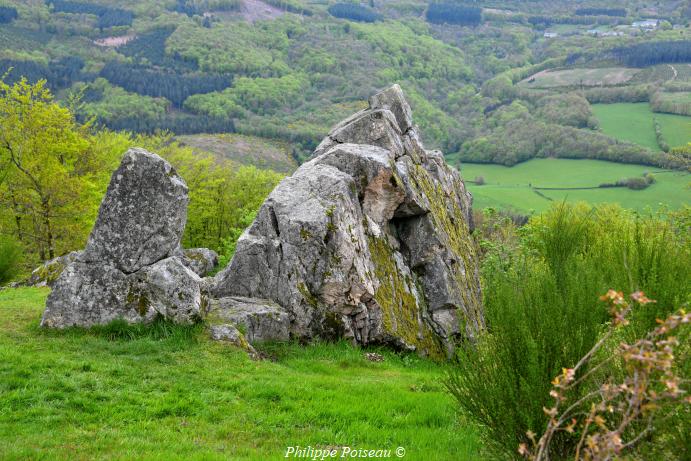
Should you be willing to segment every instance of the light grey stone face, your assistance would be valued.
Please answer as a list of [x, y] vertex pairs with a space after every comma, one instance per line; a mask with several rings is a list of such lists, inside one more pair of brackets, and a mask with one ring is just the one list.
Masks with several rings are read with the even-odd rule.
[[149, 305], [132, 296], [132, 280], [117, 268], [106, 264], [91, 264], [77, 261], [65, 269], [54, 286], [47, 300], [47, 306], [40, 326], [54, 328], [65, 328], [73, 326], [88, 327], [106, 323], [118, 319], [123, 319], [129, 323], [146, 322], [152, 321], [158, 313]]
[[199, 276], [183, 264], [179, 257], [170, 257], [145, 267], [130, 277], [134, 280], [133, 294], [136, 298], [163, 317], [176, 323], [183, 324], [189, 324], [201, 319], [202, 304], [206, 301], [205, 296], [202, 292], [202, 281]]
[[106, 195], [101, 204], [96, 222], [88, 240], [84, 253], [80, 259], [85, 262], [109, 263], [126, 273], [131, 273], [172, 255], [178, 247], [186, 222], [188, 199], [188, 192], [186, 184], [169, 163], [154, 154], [139, 148], [132, 148], [125, 154], [119, 167], [112, 176]]
[[[457, 172], [446, 165], [441, 153], [425, 151], [413, 122], [410, 109], [398, 85], [371, 97], [370, 107], [337, 124], [316, 150], [313, 158], [280, 183], [263, 204], [254, 222], [240, 237], [233, 261], [210, 282], [213, 296], [224, 299], [257, 298], [263, 303], [275, 302], [289, 317], [289, 332], [294, 338], [347, 337], [360, 344], [386, 343], [425, 354], [451, 354], [455, 336], [472, 336], [483, 325], [476, 254], [469, 235], [471, 199]], [[258, 312], [263, 310], [253, 302], [244, 310]]]
[[212, 329], [212, 338], [214, 329], [221, 328], [225, 325], [234, 325], [243, 333], [245, 338], [251, 343], [288, 341], [290, 337], [290, 318], [288, 313], [278, 305], [272, 301], [254, 298], [232, 297], [211, 300], [207, 317], [207, 321]]
[[406, 100], [402, 90], [398, 84], [395, 84], [381, 92], [374, 95], [369, 98], [369, 104], [371, 109], [384, 109], [390, 111], [394, 116], [401, 133], [406, 133], [409, 129], [413, 128], [412, 110]]
[[190, 249], [183, 249], [181, 258], [183, 263], [194, 272], [201, 277], [203, 277], [217, 267], [218, 263], [218, 254], [213, 250], [206, 248], [194, 248]]
[[43, 327], [60, 328], [104, 324], [116, 319], [123, 319], [129, 323], [148, 322], [159, 316], [178, 323], [191, 323], [200, 319], [206, 296], [202, 279], [184, 264], [180, 256], [171, 256], [177, 253], [186, 219], [187, 187], [168, 162], [156, 155], [140, 149], [130, 149], [124, 156], [120, 166], [113, 175], [85, 251], [77, 256], [62, 272], [49, 295], [41, 323]]

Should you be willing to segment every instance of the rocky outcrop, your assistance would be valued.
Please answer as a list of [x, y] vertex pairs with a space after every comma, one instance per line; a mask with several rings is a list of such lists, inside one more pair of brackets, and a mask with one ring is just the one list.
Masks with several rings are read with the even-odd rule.
[[450, 353], [457, 338], [471, 337], [483, 326], [477, 260], [469, 234], [471, 227], [471, 198], [458, 173], [446, 164], [440, 152], [424, 150], [413, 122], [410, 107], [397, 84], [371, 98], [369, 107], [338, 124], [316, 149], [314, 158], [280, 183], [261, 207], [255, 220], [239, 239], [235, 255], [227, 268], [215, 277], [211, 293], [218, 298], [232, 297], [255, 298], [243, 302], [256, 307], [274, 303], [287, 314], [289, 333], [298, 338], [327, 337], [347, 337], [360, 344], [385, 343], [424, 354], [439, 356]]
[[129, 322], [148, 322], [159, 316], [181, 323], [191, 323], [199, 318], [206, 302], [202, 281], [198, 275], [187, 267], [177, 254], [186, 220], [188, 197], [187, 185], [170, 164], [155, 154], [136, 148], [128, 151], [113, 175], [85, 249], [59, 276], [48, 299], [41, 323], [43, 327], [63, 328], [71, 326], [88, 326], [107, 323], [120, 317]]
[[129, 322], [148, 322], [159, 316], [182, 324], [205, 318], [212, 338], [236, 344], [252, 352], [250, 343], [316, 338], [349, 338], [357, 344], [379, 343], [438, 357], [451, 354], [457, 339], [472, 338], [483, 325], [477, 262], [471, 238], [471, 198], [458, 173], [447, 165], [441, 153], [424, 149], [413, 121], [411, 111], [398, 85], [371, 97], [368, 108], [339, 123], [319, 145], [312, 159], [282, 181], [262, 205], [253, 224], [240, 237], [234, 257], [228, 267], [211, 279], [200, 279], [217, 265], [217, 254], [205, 249], [182, 250], [179, 243], [185, 226], [188, 197], [186, 184], [165, 160], [141, 149], [129, 149], [113, 176], [85, 250], [66, 265], [54, 284], [41, 323], [44, 327], [92, 326], [121, 318]]

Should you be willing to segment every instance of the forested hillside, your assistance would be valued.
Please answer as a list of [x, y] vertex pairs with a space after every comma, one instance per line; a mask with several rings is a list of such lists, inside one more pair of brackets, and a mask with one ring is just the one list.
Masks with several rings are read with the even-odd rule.
[[[545, 208], [557, 197], [554, 187], [567, 196], [585, 196], [575, 190], [604, 189], [587, 196], [596, 201], [615, 200], [639, 209], [650, 204], [688, 202], [688, 190], [676, 191], [686, 178], [656, 173], [665, 169], [688, 170], [691, 135], [691, 80], [689, 11], [681, 2], [649, 7], [635, 0], [613, 9], [604, 2], [570, 5], [564, 2], [486, 2], [471, 6], [455, 2], [334, 2], [210, 0], [144, 1], [77, 1], [1, 0], [0, 5], [0, 69], [8, 112], [20, 110], [10, 101], [15, 93], [28, 100], [35, 96], [66, 123], [69, 143], [38, 154], [35, 169], [63, 147], [72, 161], [51, 163], [69, 181], [60, 189], [42, 169], [4, 177], [2, 229], [29, 246], [31, 263], [82, 246], [114, 162], [128, 144], [138, 143], [176, 159], [184, 175], [196, 178], [203, 166], [210, 170], [198, 179], [185, 244], [207, 246], [225, 253], [279, 175], [237, 166], [243, 164], [289, 172], [307, 157], [335, 122], [364, 107], [369, 95], [393, 82], [400, 83], [412, 105], [426, 146], [441, 148], [451, 164], [474, 163], [510, 166], [536, 158], [585, 159], [640, 165], [634, 178], [606, 163], [592, 163], [580, 180], [555, 184], [542, 180], [543, 172], [565, 168], [563, 164], [531, 169], [533, 175], [507, 193], [504, 170], [470, 166], [468, 180], [480, 206], [501, 204], [524, 213]], [[260, 184], [250, 199], [234, 200], [236, 181]], [[228, 201], [242, 203], [241, 210], [213, 210], [225, 195]], [[620, 198], [626, 190], [642, 189], [639, 201]], [[19, 128], [5, 118], [7, 136]], [[633, 123], [621, 122], [621, 115], [632, 116]], [[74, 161], [87, 152], [89, 161]], [[30, 142], [20, 137], [9, 142]]]
[[[674, 167], [674, 161], [655, 152], [680, 146], [659, 146], [655, 149], [620, 143], [597, 132], [598, 124], [588, 106], [607, 97], [611, 102], [654, 101], [655, 110], [684, 113], [689, 107], [662, 103], [661, 93], [688, 94], [691, 76], [688, 72], [649, 75], [650, 66], [689, 62], [688, 9], [679, 1], [650, 8], [635, 0], [612, 9], [604, 1], [572, 6], [559, 2], [487, 2], [472, 6], [451, 2], [428, 2], [310, 3], [299, 0], [244, 3], [240, 0], [143, 2], [73, 1], [4, 0], [0, 33], [0, 71], [10, 70], [4, 80], [10, 84], [25, 75], [32, 82], [44, 77], [62, 101], [81, 94], [77, 115], [80, 121], [95, 116], [98, 122], [114, 129], [149, 133], [163, 129], [180, 134], [234, 132], [291, 142], [298, 157], [305, 158], [329, 126], [353, 111], [372, 91], [398, 81], [411, 99], [426, 141], [461, 160], [511, 164], [534, 157], [592, 158]], [[595, 67], [621, 65], [632, 68], [630, 80], [605, 79], [583, 86], [578, 78], [571, 83], [537, 90], [517, 83], [537, 72], [558, 68]], [[645, 29], [635, 23], [652, 18], [655, 26]]]

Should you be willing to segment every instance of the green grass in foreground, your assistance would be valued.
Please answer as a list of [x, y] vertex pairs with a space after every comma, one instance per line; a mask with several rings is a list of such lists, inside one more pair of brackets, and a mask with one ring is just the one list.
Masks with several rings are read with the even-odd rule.
[[381, 351], [386, 361], [377, 364], [363, 359], [363, 351], [343, 343], [300, 346], [295, 344], [268, 346], [262, 349], [276, 360], [251, 361], [241, 350], [207, 340], [202, 327], [185, 328], [160, 324], [156, 327], [120, 330], [49, 332], [37, 328], [48, 289], [23, 288], [0, 291], [0, 459], [161, 459], [194, 459], [253, 460], [282, 459], [287, 445], [348, 446], [359, 448], [406, 448], [409, 460], [478, 460], [479, 441], [475, 431], [455, 414], [454, 403], [439, 381], [444, 375], [443, 367], [417, 357]]
[[[569, 202], [584, 201], [594, 204], [601, 203], [617, 203], [626, 208], [642, 211], [647, 208], [658, 209], [661, 205], [674, 209], [691, 204], [691, 174], [674, 171], [661, 171], [645, 166], [623, 164], [594, 160], [549, 159], [534, 159], [511, 167], [489, 164], [475, 164], [465, 163], [461, 165], [462, 176], [467, 181], [472, 181], [478, 176], [483, 176], [487, 184], [479, 186], [466, 182], [474, 197], [474, 207], [479, 208], [491, 207], [504, 208], [511, 208], [521, 212], [540, 211], [546, 210], [552, 201], [560, 201], [565, 199]], [[540, 195], [530, 187], [595, 187], [602, 183], [615, 182], [619, 179], [641, 175], [645, 172], [653, 172], [657, 181], [646, 189], [638, 191], [622, 188], [593, 189], [585, 190], [540, 190]]]
[[691, 117], [669, 114], [654, 114], [648, 103], [616, 103], [614, 104], [595, 104], [591, 106], [594, 114], [599, 121], [602, 132], [607, 135], [621, 140], [635, 143], [656, 151], [660, 150], [656, 140], [654, 127], [653, 116], [657, 117], [660, 124], [662, 133], [665, 140], [671, 147], [681, 146], [691, 141]]

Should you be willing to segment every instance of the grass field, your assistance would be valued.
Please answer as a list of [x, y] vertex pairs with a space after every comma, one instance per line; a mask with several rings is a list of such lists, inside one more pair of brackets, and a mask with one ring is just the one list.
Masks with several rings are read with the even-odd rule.
[[519, 85], [528, 88], [551, 88], [577, 86], [601, 86], [621, 84], [626, 82], [634, 76], [641, 69], [621, 67], [608, 67], [606, 68], [586, 68], [555, 70], [547, 70], [539, 72], [527, 78], [519, 83]]
[[163, 324], [144, 329], [104, 329], [96, 331], [43, 332], [37, 327], [48, 289], [24, 288], [0, 290], [0, 460], [46, 459], [55, 460], [125, 459], [188, 460], [261, 460], [282, 459], [287, 446], [347, 446], [355, 448], [406, 448], [406, 460], [480, 460], [478, 436], [455, 412], [453, 402], [440, 383], [445, 371], [441, 366], [414, 356], [377, 350], [386, 359], [379, 364], [365, 359], [361, 350], [343, 343], [306, 346], [291, 344], [262, 348], [273, 360], [251, 361], [243, 351], [208, 340], [201, 327], [175, 327]]
[[655, 116], [658, 120], [660, 124], [663, 137], [671, 147], [683, 146], [691, 141], [691, 117], [671, 114], [656, 113]]
[[663, 136], [668, 144], [673, 147], [683, 145], [691, 140], [691, 117], [668, 114], [654, 114], [648, 103], [617, 103], [613, 104], [595, 104], [591, 106], [594, 114], [600, 122], [602, 132], [614, 138], [636, 143], [659, 152], [654, 129], [653, 116], [657, 117], [661, 126]]
[[[533, 210], [538, 212], [547, 209], [552, 201], [585, 201], [593, 204], [608, 202], [615, 202], [627, 208], [643, 211], [647, 208], [658, 209], [661, 204], [670, 208], [678, 208], [684, 205], [691, 205], [691, 175], [679, 172], [660, 171], [643, 166], [622, 164], [592, 160], [547, 159], [535, 159], [510, 167], [498, 165], [465, 163], [461, 167], [461, 174], [466, 181], [471, 181], [481, 175], [487, 184], [479, 186], [466, 182], [474, 197], [474, 207], [479, 208], [489, 207], [510, 208], [525, 213]], [[653, 172], [657, 182], [644, 190], [636, 191], [625, 188], [616, 188], [580, 190], [540, 190], [536, 191], [532, 188], [552, 188], [595, 187], [602, 183], [613, 182], [623, 178], [640, 176], [645, 172]]]

